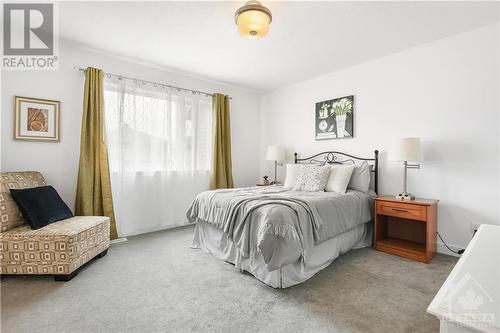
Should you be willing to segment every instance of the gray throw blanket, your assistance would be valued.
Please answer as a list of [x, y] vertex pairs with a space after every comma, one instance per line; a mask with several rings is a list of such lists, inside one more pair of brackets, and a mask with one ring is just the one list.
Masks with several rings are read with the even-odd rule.
[[294, 191], [278, 186], [273, 186], [264, 188], [255, 187], [238, 189], [207, 191], [199, 194], [188, 209], [187, 216], [189, 222], [193, 223], [200, 220], [213, 224], [222, 230], [234, 243], [244, 257], [250, 257], [255, 250], [261, 253], [267, 265], [269, 270], [277, 269], [288, 263], [298, 259], [296, 253], [306, 262], [314, 245], [354, 228], [371, 219], [370, 211], [351, 218], [350, 211], [359, 209], [351, 205], [357, 201], [363, 201], [364, 196], [348, 195], [343, 195], [321, 192], [306, 192]]

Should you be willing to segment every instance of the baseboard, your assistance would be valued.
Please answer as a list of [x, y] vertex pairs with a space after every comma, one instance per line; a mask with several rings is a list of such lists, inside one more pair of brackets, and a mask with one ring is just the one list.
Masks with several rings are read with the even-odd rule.
[[171, 226], [167, 227], [162, 227], [144, 230], [140, 230], [137, 232], [132, 234], [128, 234], [123, 237], [132, 237], [144, 235], [157, 232], [166, 231], [191, 227], [194, 227], [195, 224], [191, 223], [188, 224]]
[[110, 244], [115, 244], [123, 242], [126, 242], [128, 239], [124, 237], [121, 237], [110, 241]]
[[[459, 257], [460, 257], [460, 255], [456, 253], [454, 253], [447, 248], [446, 247], [442, 242], [437, 242], [437, 252], [443, 254]], [[464, 249], [465, 249], [465, 247], [452, 244], [446, 244], [454, 251], [458, 251]]]

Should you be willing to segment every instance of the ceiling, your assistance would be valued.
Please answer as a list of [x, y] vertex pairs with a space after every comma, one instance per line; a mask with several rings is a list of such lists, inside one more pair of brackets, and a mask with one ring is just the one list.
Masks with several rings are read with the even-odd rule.
[[240, 37], [234, 22], [234, 13], [245, 1], [197, 2], [102, 2], [60, 2], [60, 31], [62, 39], [90, 48], [160, 66], [170, 69], [248, 88], [259, 92], [273, 90], [303, 80], [340, 69], [492, 23], [499, 21], [499, 3], [495, 2], [303, 2], [263, 1], [272, 12], [273, 18], [269, 34], [261, 40], [248, 40]]

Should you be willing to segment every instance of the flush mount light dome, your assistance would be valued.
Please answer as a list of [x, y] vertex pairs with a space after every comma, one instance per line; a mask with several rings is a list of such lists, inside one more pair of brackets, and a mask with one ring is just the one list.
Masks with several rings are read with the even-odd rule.
[[262, 5], [259, 1], [253, 0], [247, 2], [244, 6], [238, 9], [235, 14], [235, 19], [240, 35], [246, 38], [253, 39], [258, 39], [267, 35], [272, 18], [270, 10]]

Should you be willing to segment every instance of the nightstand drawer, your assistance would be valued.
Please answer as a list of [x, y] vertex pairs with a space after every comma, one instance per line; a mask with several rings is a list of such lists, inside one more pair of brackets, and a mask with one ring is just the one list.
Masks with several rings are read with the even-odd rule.
[[384, 215], [416, 220], [425, 221], [427, 220], [427, 211], [425, 206], [420, 206], [412, 204], [408, 204], [392, 202], [377, 201], [376, 205], [376, 210], [377, 214], [382, 214]]

